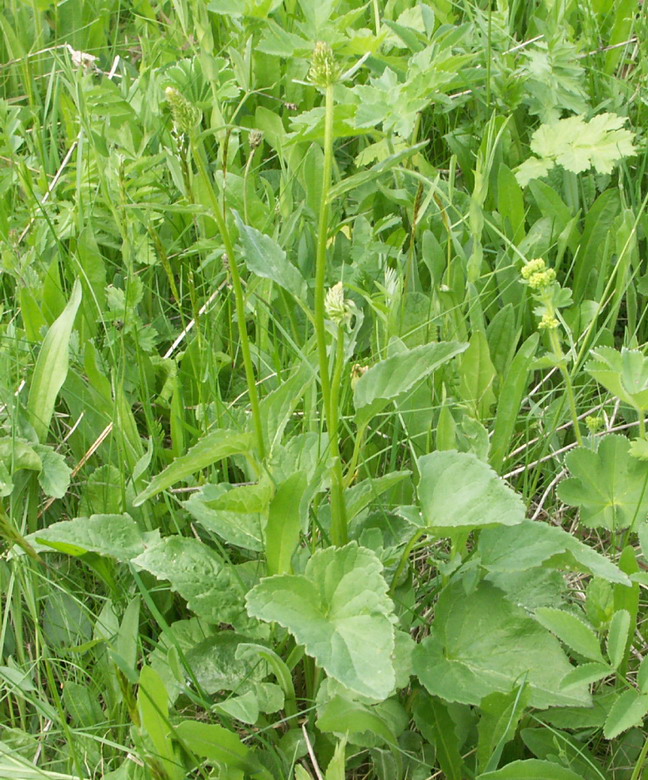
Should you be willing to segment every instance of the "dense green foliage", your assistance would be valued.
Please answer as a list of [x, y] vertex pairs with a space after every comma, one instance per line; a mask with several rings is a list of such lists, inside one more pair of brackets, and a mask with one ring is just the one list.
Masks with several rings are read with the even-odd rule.
[[643, 612], [648, 584], [648, 378], [646, 158], [646, 6], [625, 0], [425, 0], [7, 0], [0, 10], [0, 605], [0, 778], [344, 780], [509, 779], [638, 780], [648, 771], [648, 638]]

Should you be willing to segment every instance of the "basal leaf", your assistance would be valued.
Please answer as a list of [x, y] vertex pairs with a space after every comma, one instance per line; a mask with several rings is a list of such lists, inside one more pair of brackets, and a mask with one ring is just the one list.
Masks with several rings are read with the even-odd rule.
[[68, 349], [70, 337], [82, 296], [81, 283], [77, 280], [74, 285], [70, 298], [64, 310], [51, 326], [44, 340], [36, 362], [31, 380], [27, 406], [30, 421], [39, 440], [43, 442], [47, 435], [58, 394], [67, 376], [69, 359]]
[[616, 531], [635, 527], [646, 518], [648, 511], [648, 463], [633, 458], [629, 452], [630, 442], [625, 437], [618, 435], [608, 435], [601, 440], [597, 452], [581, 446], [567, 454], [565, 462], [573, 476], [559, 483], [557, 491], [559, 498], [568, 505], [580, 507], [580, 521], [587, 527], [602, 527]]
[[525, 610], [510, 603], [499, 589], [483, 581], [474, 592], [467, 595], [462, 581], [455, 581], [444, 590], [439, 599], [430, 635], [416, 649], [414, 655], [414, 669], [420, 680], [430, 693], [446, 700], [476, 705], [485, 697], [495, 692], [507, 692], [524, 680], [529, 690], [529, 703], [536, 707], [579, 705], [586, 706], [591, 702], [586, 685], [563, 690], [561, 680], [572, 668], [558, 641], [527, 614]]
[[354, 389], [354, 403], [359, 424], [367, 421], [387, 406], [389, 402], [413, 387], [418, 382], [455, 356], [467, 349], [468, 344], [457, 342], [441, 342], [426, 344], [392, 356], [376, 364], [360, 377]]
[[522, 572], [541, 565], [556, 568], [574, 567], [578, 570], [588, 572], [607, 581], [630, 586], [630, 579], [614, 563], [561, 528], [544, 523], [527, 520], [517, 526], [485, 529], [480, 533], [479, 546], [482, 564], [489, 572]]
[[214, 623], [232, 623], [244, 613], [242, 586], [239, 581], [235, 579], [229, 566], [225, 564], [217, 553], [198, 539], [178, 536], [167, 536], [133, 559], [132, 563], [136, 566], [150, 572], [158, 578], [168, 580], [173, 590], [178, 592], [197, 616]]
[[247, 594], [248, 614], [266, 621], [274, 621], [285, 627], [328, 674], [351, 690], [375, 700], [385, 699], [395, 687], [395, 675], [391, 657], [394, 649], [393, 605], [387, 594], [387, 585], [382, 575], [382, 566], [375, 553], [350, 542], [346, 547], [317, 550], [309, 560], [303, 575], [278, 575], [264, 579]]
[[421, 508], [427, 525], [435, 527], [475, 527], [493, 525], [514, 525], [524, 521], [525, 507], [520, 497], [504, 483], [489, 466], [472, 454], [453, 451], [438, 451], [420, 458], [418, 462], [420, 477], [418, 492]]
[[172, 485], [225, 458], [234, 455], [250, 452], [253, 448], [254, 440], [252, 434], [223, 429], [212, 432], [203, 438], [184, 455], [177, 458], [159, 474], [154, 477], [146, 488], [133, 501], [133, 506], [139, 506], [147, 500], [168, 488]]
[[526, 759], [513, 762], [500, 769], [478, 775], [476, 780], [583, 780], [581, 775], [557, 763], [545, 760], [535, 759]]
[[87, 517], [80, 517], [67, 521], [59, 522], [29, 536], [40, 544], [75, 555], [81, 555], [87, 552], [92, 552], [114, 558], [125, 563], [143, 552], [145, 548], [143, 535], [135, 521], [127, 514], [98, 514]]

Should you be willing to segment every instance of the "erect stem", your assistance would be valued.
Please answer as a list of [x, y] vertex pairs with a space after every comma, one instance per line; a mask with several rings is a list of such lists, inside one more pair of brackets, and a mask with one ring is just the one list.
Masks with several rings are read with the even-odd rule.
[[333, 154], [333, 129], [334, 115], [333, 84], [328, 84], [325, 89], [325, 120], [324, 153], [321, 199], [319, 211], [316, 258], [314, 317], [322, 397], [327, 429], [329, 436], [329, 448], [332, 461], [331, 507], [332, 511], [331, 539], [334, 545], [341, 545], [346, 543], [348, 536], [347, 522], [343, 491], [343, 481], [339, 450], [339, 434], [337, 426], [337, 396], [332, 397], [326, 339], [325, 312], [325, 292], [329, 214], [329, 194], [332, 174]]
[[265, 444], [258, 395], [246, 326], [245, 311], [245, 302], [242, 284], [234, 247], [223, 210], [223, 206], [219, 201], [208, 173], [204, 159], [202, 146], [192, 139], [196, 164], [213, 206], [212, 215], [215, 220], [223, 241], [228, 258], [235, 299], [242, 353], [259, 456], [262, 461], [265, 456]]
[[555, 328], [549, 328], [549, 334], [550, 342], [555, 354], [560, 360], [559, 368], [565, 381], [567, 395], [571, 413], [575, 436], [577, 442], [579, 446], [583, 446], [583, 441], [580, 428], [574, 392], [571, 377], [564, 361], [564, 354]]

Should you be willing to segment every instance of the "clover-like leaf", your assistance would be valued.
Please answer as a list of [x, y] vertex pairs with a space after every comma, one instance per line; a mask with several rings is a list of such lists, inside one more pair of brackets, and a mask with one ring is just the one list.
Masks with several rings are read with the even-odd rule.
[[633, 458], [629, 451], [631, 442], [619, 435], [610, 435], [602, 438], [597, 452], [581, 446], [568, 454], [565, 461], [573, 476], [560, 483], [557, 490], [559, 498], [568, 505], [580, 507], [580, 522], [589, 527], [602, 527], [615, 531], [629, 528], [634, 529], [648, 514], [648, 463]]
[[382, 565], [375, 553], [353, 542], [341, 548], [331, 547], [315, 552], [307, 564], [303, 575], [278, 575], [264, 579], [247, 594], [248, 613], [253, 617], [276, 622], [285, 627], [328, 674], [353, 691], [375, 700], [384, 700], [395, 687], [395, 674], [391, 656], [394, 650], [393, 605], [387, 594], [387, 585], [382, 574]]
[[482, 582], [474, 592], [467, 595], [462, 581], [456, 580], [444, 590], [437, 604], [431, 633], [414, 651], [414, 671], [430, 693], [451, 702], [478, 705], [483, 698], [495, 692], [507, 692], [524, 680], [529, 690], [530, 704], [536, 707], [575, 705], [587, 706], [590, 702], [587, 686], [583, 684], [564, 690], [561, 681], [572, 668], [557, 639], [530, 617], [525, 610], [511, 603], [499, 589], [487, 582]]
[[637, 350], [631, 350], [624, 347], [619, 351], [609, 347], [601, 347], [591, 351], [592, 359], [586, 366], [586, 370], [601, 384], [614, 395], [622, 401], [640, 410], [648, 409], [648, 358]]

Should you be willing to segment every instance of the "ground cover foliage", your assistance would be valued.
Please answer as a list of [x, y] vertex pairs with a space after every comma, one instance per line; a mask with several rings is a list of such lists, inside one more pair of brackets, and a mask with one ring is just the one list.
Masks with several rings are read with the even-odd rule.
[[648, 562], [648, 405], [645, 124], [647, 59], [645, 5], [623, 0], [557, 1], [271, 0], [7, 0], [0, 11], [0, 526], [4, 546], [0, 569], [0, 778], [341, 780], [345, 778], [640, 779], [648, 767], [645, 596]]

